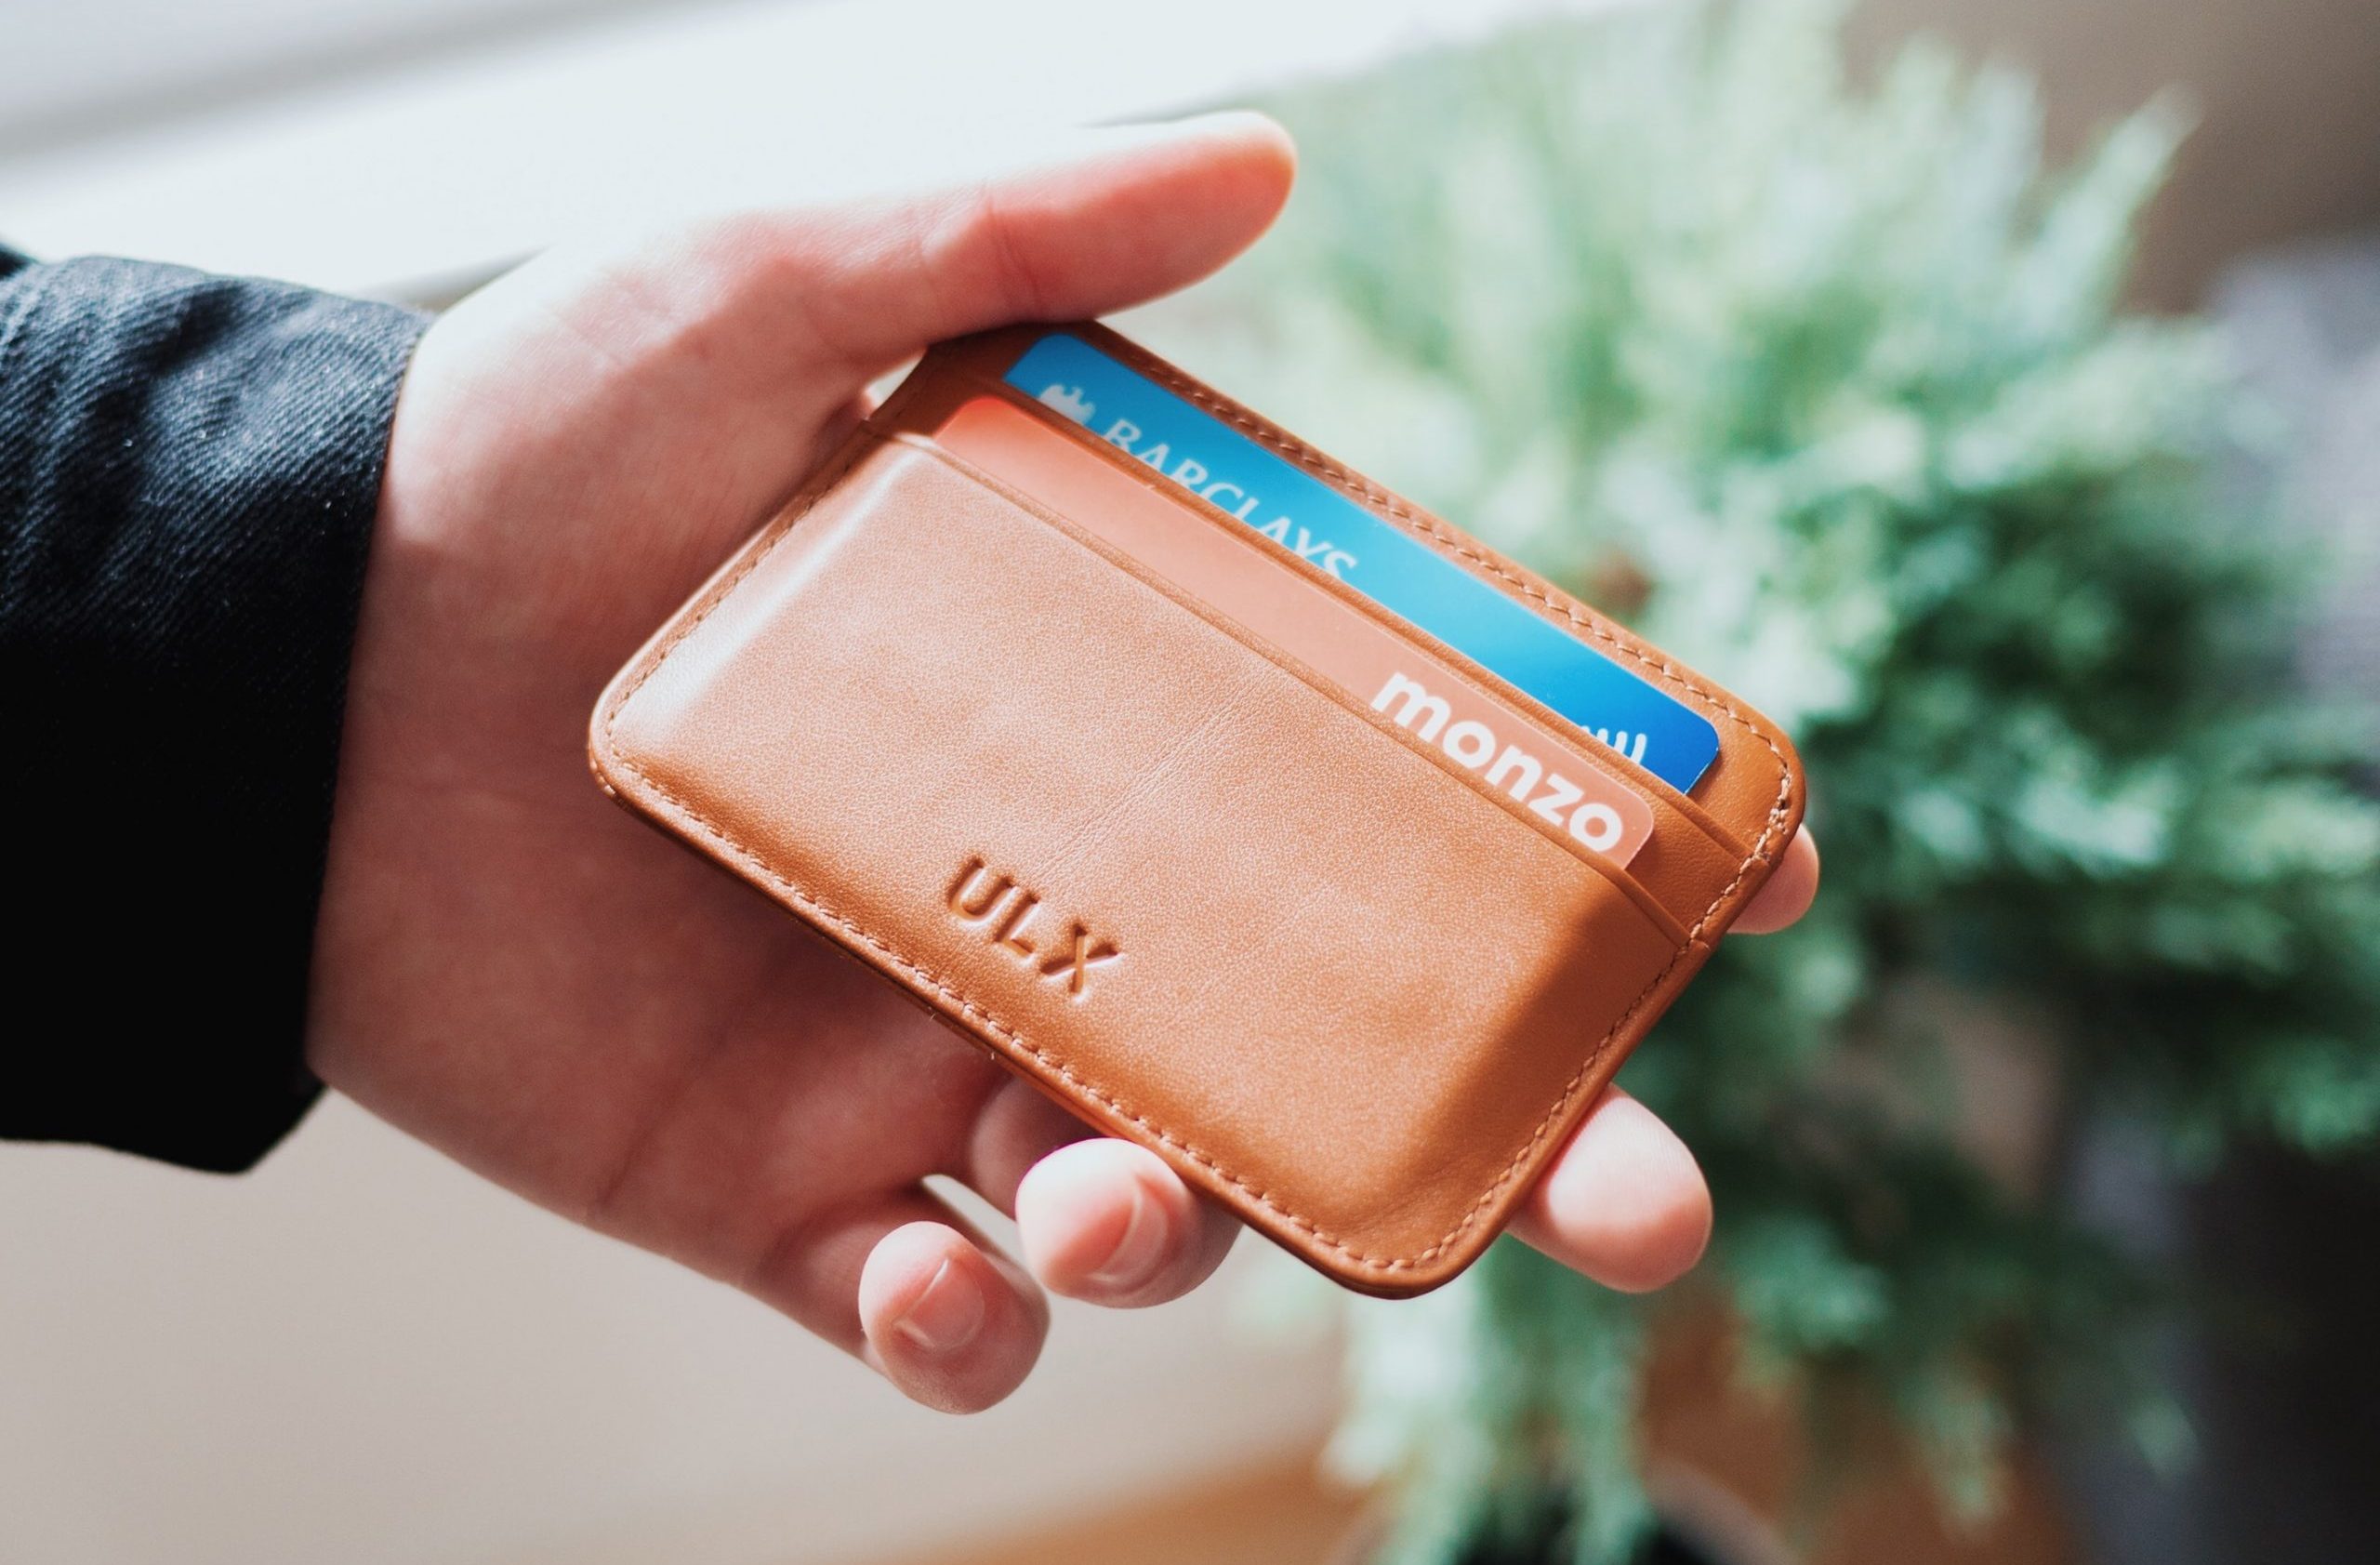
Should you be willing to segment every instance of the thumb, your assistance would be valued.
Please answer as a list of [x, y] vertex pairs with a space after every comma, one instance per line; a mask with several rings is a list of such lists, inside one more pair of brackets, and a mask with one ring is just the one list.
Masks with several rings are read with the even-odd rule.
[[1101, 314], [1165, 295], [1210, 274], [1252, 243], [1278, 215], [1294, 174], [1294, 153], [1286, 131], [1258, 113], [1234, 113], [1095, 133], [1091, 150], [1066, 161], [992, 177], [961, 190], [745, 216], [713, 226], [700, 241], [706, 266], [769, 362], [814, 388], [831, 367], [853, 389], [938, 339], [1018, 321], [1061, 321]]
[[[866, 383], [936, 340], [1000, 324], [1094, 316], [1179, 288], [1215, 270], [1262, 233], [1285, 202], [1295, 161], [1286, 134], [1266, 118], [1242, 113], [1093, 134], [1086, 153], [934, 193], [748, 212], [619, 248], [550, 251], [462, 301], [427, 333], [408, 373], [392, 443], [383, 513], [495, 518], [525, 515], [568, 493], [635, 565], [636, 592], [585, 600], [607, 627], [656, 617], [716, 565], [721, 553], [788, 494], [849, 419]], [[585, 554], [587, 533], [515, 530], [513, 546]]]

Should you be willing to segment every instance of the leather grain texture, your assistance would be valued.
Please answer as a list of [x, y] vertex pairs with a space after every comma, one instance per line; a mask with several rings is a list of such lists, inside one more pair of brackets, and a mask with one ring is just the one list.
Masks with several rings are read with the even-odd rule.
[[[1722, 754], [1690, 801], [1614, 756], [1607, 764], [1653, 805], [1655, 836], [1627, 870], [1549, 839], [1475, 789], [1433, 748], [926, 437], [955, 405], [986, 391], [1041, 328], [1018, 328], [938, 348], [804, 490], [624, 668], [595, 712], [589, 751], [599, 780], [626, 804], [757, 886], [1096, 1125], [1153, 1147], [1211, 1198], [1349, 1287], [1399, 1295], [1438, 1285], [1477, 1256], [1619, 1062], [1694, 973], [1792, 838], [1802, 786], [1790, 746], [1757, 714], [1531, 576], [1098, 328], [1069, 327], [1248, 430], [1713, 717]], [[1180, 496], [1187, 524], [1223, 524]]]

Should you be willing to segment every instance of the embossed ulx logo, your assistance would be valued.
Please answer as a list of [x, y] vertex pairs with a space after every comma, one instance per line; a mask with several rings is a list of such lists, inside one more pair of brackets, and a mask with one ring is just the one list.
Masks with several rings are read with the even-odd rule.
[[974, 926], [992, 944], [1035, 970], [1040, 980], [1064, 986], [1070, 999], [1079, 1001], [1087, 995], [1091, 972], [1118, 961], [1123, 954], [1114, 943], [1094, 935], [1083, 922], [1071, 920], [1069, 934], [1046, 952], [1028, 935], [1043, 908], [1039, 896], [1006, 875], [993, 874], [981, 855], [969, 858], [950, 885], [945, 898], [950, 911], [962, 922]]

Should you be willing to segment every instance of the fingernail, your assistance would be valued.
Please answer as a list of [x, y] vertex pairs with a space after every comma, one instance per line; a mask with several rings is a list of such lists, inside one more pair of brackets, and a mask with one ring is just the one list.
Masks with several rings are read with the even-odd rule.
[[1132, 1204], [1126, 1225], [1107, 1260], [1089, 1275], [1088, 1280], [1104, 1289], [1127, 1291], [1148, 1281], [1162, 1258], [1166, 1239], [1166, 1221], [1138, 1181], [1133, 1184]]
[[952, 1353], [975, 1339], [984, 1322], [986, 1304], [976, 1282], [946, 1258], [925, 1288], [894, 1323], [894, 1329], [906, 1339], [925, 1352], [939, 1355]]

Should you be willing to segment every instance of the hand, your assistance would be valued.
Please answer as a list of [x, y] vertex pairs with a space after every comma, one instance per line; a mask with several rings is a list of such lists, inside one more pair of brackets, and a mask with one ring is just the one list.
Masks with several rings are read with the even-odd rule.
[[[1183, 285], [1223, 263], [1264, 230], [1287, 195], [1293, 154], [1276, 126], [1242, 115], [1110, 136], [1081, 160], [923, 199], [739, 216], [620, 254], [545, 256], [462, 302], [427, 332], [401, 394], [363, 608], [316, 955], [309, 1055], [324, 1081], [491, 1178], [562, 1214], [737, 1285], [873, 1364], [913, 1398], [952, 1411], [987, 1407], [1023, 1380], [1047, 1330], [1044, 1289], [1115, 1306], [1150, 1305], [1183, 1293], [1219, 1264], [1235, 1228], [1147, 1151], [1089, 1132], [782, 913], [605, 802], [586, 774], [583, 727], [605, 679], [862, 416], [865, 385], [934, 339], [1012, 321], [1095, 316]], [[1614, 1287], [1656, 1287], [1693, 1264], [1709, 1229], [1709, 1200], [1690, 1155], [1641, 1107], [1607, 1094], [1520, 1220], [1527, 1240]], [[922, 1185], [936, 1173], [962, 1181], [1019, 1220], [1023, 1263], [1003, 1256]], [[1791, 914], [1808, 889], [1780, 874], [1768, 908]]]

